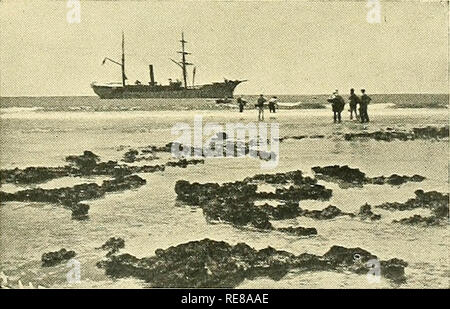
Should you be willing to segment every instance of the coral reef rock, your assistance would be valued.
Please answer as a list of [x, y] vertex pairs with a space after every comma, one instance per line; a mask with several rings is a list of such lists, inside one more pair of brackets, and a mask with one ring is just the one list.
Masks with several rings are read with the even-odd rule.
[[443, 223], [442, 219], [435, 216], [423, 217], [419, 215], [414, 215], [408, 218], [404, 218], [399, 220], [394, 220], [393, 223], [397, 223], [411, 225], [433, 226], [441, 225]]
[[344, 136], [345, 140], [351, 140], [364, 138], [365, 139], [374, 139], [380, 141], [387, 141], [389, 142], [395, 140], [405, 141], [419, 139], [436, 139], [434, 140], [447, 139], [449, 136], [449, 126], [439, 127], [428, 126], [423, 128], [413, 128], [412, 131], [407, 132], [398, 130], [397, 131], [391, 128], [388, 128], [391, 130], [370, 132], [350, 133], [346, 133]]
[[76, 256], [76, 254], [73, 250], [68, 251], [64, 248], [58, 251], [45, 253], [43, 254], [41, 259], [42, 263], [42, 266], [47, 267], [54, 266], [63, 262], [71, 259]]
[[[239, 243], [234, 246], [222, 241], [205, 239], [197, 241], [193, 241], [164, 249], [157, 249], [154, 256], [139, 259], [129, 254], [111, 255], [97, 265], [105, 270], [106, 274], [114, 278], [132, 277], [141, 279], [150, 283], [153, 287], [174, 288], [203, 288], [236, 287], [246, 279], [251, 280], [255, 278], [265, 276], [275, 280], [281, 280], [290, 270], [307, 271], [348, 271], [366, 275], [370, 269], [369, 261], [378, 258], [362, 248], [349, 248], [334, 246], [322, 256], [304, 253], [297, 256], [289, 252], [275, 249], [271, 247], [259, 250], [253, 248], [244, 243]], [[402, 260], [396, 258], [386, 261], [380, 261], [381, 276], [398, 283], [405, 282], [404, 268], [408, 265]]]
[[430, 226], [439, 225], [448, 223], [449, 211], [449, 195], [434, 191], [425, 192], [422, 190], [415, 190], [416, 197], [409, 199], [404, 203], [394, 202], [388, 202], [375, 206], [375, 207], [392, 211], [395, 210], [401, 211], [419, 208], [431, 209], [432, 215], [428, 217], [423, 217], [419, 215], [415, 215], [411, 217], [392, 221], [395, 223]]
[[295, 227], [289, 226], [290, 227], [282, 228], [278, 228], [277, 230], [291, 235], [300, 236], [304, 236], [317, 235], [317, 230], [314, 228], [299, 227]]
[[101, 186], [95, 183], [87, 183], [76, 185], [72, 187], [68, 187], [51, 189], [45, 189], [39, 188], [23, 190], [13, 193], [7, 193], [0, 190], [0, 201], [4, 202], [8, 201], [31, 202], [43, 202], [59, 204], [71, 210], [74, 219], [86, 217], [90, 206], [84, 204], [80, 204], [81, 201], [99, 198], [104, 196], [106, 192], [113, 192], [131, 189], [139, 187], [145, 184], [146, 180], [136, 175], [127, 176], [103, 181]]
[[356, 168], [351, 168], [346, 165], [342, 166], [336, 165], [328, 166], [323, 167], [317, 166], [311, 168], [315, 174], [315, 177], [322, 180], [336, 182], [344, 187], [361, 187], [366, 184], [374, 184], [381, 185], [385, 184], [396, 185], [400, 185], [409, 182], [421, 182], [426, 178], [420, 175], [406, 176], [402, 176], [395, 174], [388, 177], [383, 176], [373, 177], [367, 177], [365, 173]]
[[108, 252], [107, 256], [117, 253], [119, 250], [125, 247], [125, 240], [119, 237], [112, 237], [106, 241], [100, 248], [100, 249], [107, 250]]
[[381, 216], [382, 215], [373, 213], [371, 209], [371, 205], [370, 205], [366, 203], [365, 205], [361, 206], [358, 215], [359, 217], [364, 220], [369, 219], [372, 221], [379, 220], [381, 219]]
[[342, 212], [338, 207], [331, 205], [330, 205], [325, 208], [321, 210], [314, 210], [300, 209], [300, 216], [303, 216], [319, 220], [326, 220], [333, 219], [339, 216], [348, 216], [352, 217], [356, 216], [352, 213], [350, 213]]
[[[308, 177], [303, 177], [301, 171], [266, 175], [262, 174], [247, 178], [242, 181], [221, 184], [213, 183], [200, 184], [195, 182], [191, 183], [184, 180], [176, 181], [175, 190], [179, 200], [189, 205], [201, 207], [206, 218], [211, 220], [224, 221], [238, 226], [250, 225], [260, 229], [273, 229], [270, 219], [278, 220], [297, 217], [300, 213], [298, 202], [303, 199], [311, 199], [326, 200], [331, 197], [332, 192], [321, 185], [316, 184], [315, 180]], [[278, 184], [289, 185], [288, 187], [277, 187], [275, 192], [256, 192], [260, 183]], [[266, 204], [260, 206], [254, 205], [257, 200], [274, 199], [282, 202], [276, 207]]]

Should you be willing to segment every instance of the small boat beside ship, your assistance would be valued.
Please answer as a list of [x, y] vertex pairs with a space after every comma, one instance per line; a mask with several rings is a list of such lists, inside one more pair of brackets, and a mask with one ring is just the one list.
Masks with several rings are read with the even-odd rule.
[[182, 49], [177, 53], [181, 53], [181, 62], [170, 59], [182, 69], [183, 81], [173, 81], [169, 79], [169, 85], [163, 85], [155, 82], [153, 65], [149, 65], [150, 80], [148, 85], [142, 84], [138, 81], [134, 84], [127, 84], [127, 78], [125, 72], [125, 42], [124, 35], [122, 32], [122, 58], [120, 62], [107, 57], [103, 61], [103, 65], [107, 60], [122, 67], [122, 83], [107, 83], [103, 84], [95, 83], [90, 83], [93, 90], [101, 99], [124, 99], [147, 98], [172, 98], [176, 99], [193, 98], [233, 98], [233, 94], [235, 89], [238, 85], [247, 80], [228, 80], [226, 79], [222, 82], [214, 82], [209, 84], [199, 85], [194, 85], [196, 69], [194, 67], [192, 72], [193, 76], [192, 81], [192, 85], [188, 85], [187, 79], [188, 67], [193, 64], [186, 61], [186, 56], [191, 54], [184, 49], [187, 42], [184, 38], [184, 34], [182, 32], [181, 45]]

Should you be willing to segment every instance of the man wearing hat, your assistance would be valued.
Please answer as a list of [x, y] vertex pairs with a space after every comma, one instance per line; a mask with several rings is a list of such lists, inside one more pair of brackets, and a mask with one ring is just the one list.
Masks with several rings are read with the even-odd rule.
[[337, 88], [331, 97], [326, 100], [331, 103], [332, 103], [332, 108], [334, 115], [334, 123], [339, 122], [340, 124], [341, 120], [341, 112], [343, 111], [345, 104], [345, 102], [343, 98], [339, 94]]
[[244, 107], [247, 103], [248, 102], [241, 97], [243, 96], [239, 96], [237, 99], [237, 102], [239, 106], [239, 112], [241, 112], [242, 113], [244, 109]]
[[365, 89], [361, 89], [361, 94], [362, 92], [361, 98], [360, 109], [360, 113], [361, 123], [368, 122], [369, 122], [368, 109], [368, 105], [371, 100], [371, 98], [365, 93]]
[[353, 118], [353, 113], [355, 114], [355, 118], [358, 119], [357, 108], [357, 104], [360, 104], [360, 99], [355, 93], [353, 88], [351, 88], [350, 91], [350, 95], [349, 99], [350, 103], [350, 120], [354, 119]]
[[256, 107], [258, 108], [258, 120], [260, 120], [264, 121], [264, 103], [267, 101], [266, 98], [264, 98], [263, 94], [260, 94], [260, 96], [257, 101]]
[[277, 102], [278, 101], [276, 96], [271, 96], [273, 97], [269, 100], [268, 104], [269, 108], [269, 112], [272, 113], [272, 112], [274, 113], [276, 112]]

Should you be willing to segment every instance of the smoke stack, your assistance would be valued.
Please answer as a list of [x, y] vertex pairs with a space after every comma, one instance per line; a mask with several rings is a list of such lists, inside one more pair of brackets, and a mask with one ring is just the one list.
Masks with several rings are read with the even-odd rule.
[[156, 84], [155, 81], [154, 76], [153, 65], [149, 65], [150, 81], [150, 85], [154, 86]]

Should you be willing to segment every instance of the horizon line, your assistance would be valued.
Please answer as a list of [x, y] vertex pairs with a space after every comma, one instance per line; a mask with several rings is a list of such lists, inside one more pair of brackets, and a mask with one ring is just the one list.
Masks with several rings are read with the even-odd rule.
[[[93, 97], [99, 98], [97, 95], [28, 95], [8, 96], [4, 96], [0, 95], [0, 98], [52, 98], [75, 97], [84, 97], [88, 98]], [[446, 93], [442, 92], [405, 92], [403, 93], [371, 93], [371, 95], [450, 95], [450, 92]], [[291, 94], [269, 93], [265, 95], [289, 96], [298, 96], [302, 95], [307, 96], [317, 96], [330, 95], [330, 93], [314, 94], [301, 94], [303, 93]], [[261, 93], [256, 93], [254, 94], [238, 94], [233, 96], [259, 96]], [[142, 98], [145, 99], [168, 99], [166, 98]], [[184, 98], [187, 99], [209, 99], [207, 98]], [[130, 98], [133, 99], [143, 99], [141, 98]], [[108, 100], [107, 98], [103, 100]], [[173, 100], [178, 100], [177, 98]], [[347, 92], [342, 92], [345, 93]], [[210, 98], [213, 99], [215, 98]]]

